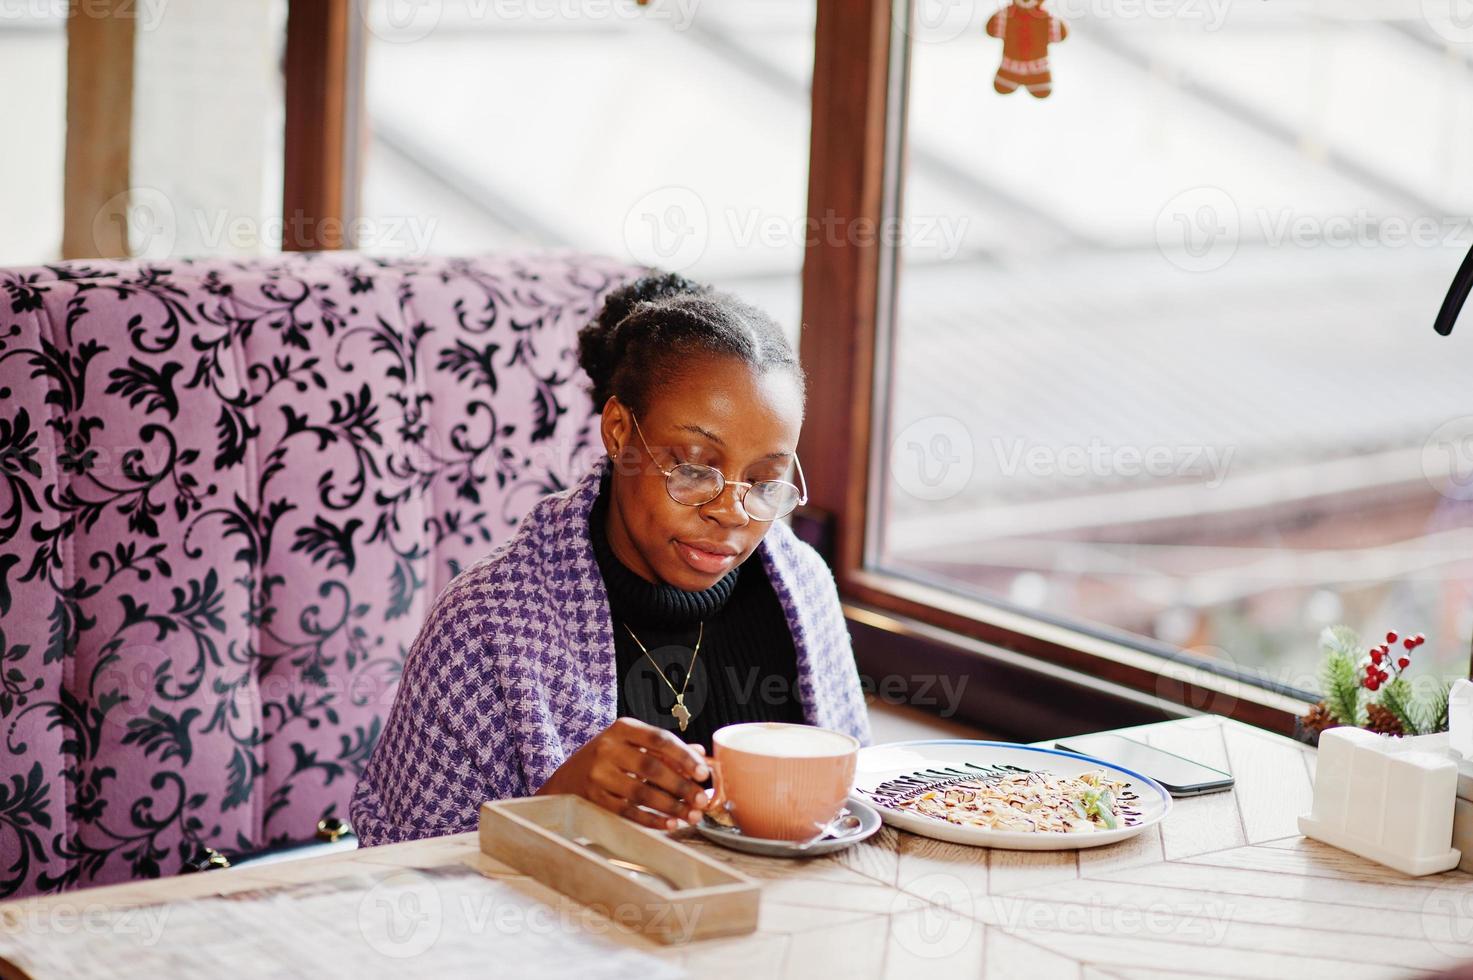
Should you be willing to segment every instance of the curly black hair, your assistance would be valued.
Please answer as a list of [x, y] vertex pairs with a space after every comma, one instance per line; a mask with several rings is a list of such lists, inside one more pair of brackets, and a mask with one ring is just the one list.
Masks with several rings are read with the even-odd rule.
[[767, 314], [736, 297], [670, 272], [643, 276], [611, 292], [597, 317], [579, 332], [579, 362], [590, 379], [595, 409], [600, 409], [612, 395], [639, 413], [646, 411], [649, 389], [679, 373], [680, 362], [694, 355], [723, 355], [737, 358], [759, 370], [781, 369], [791, 371], [802, 391], [805, 379], [798, 360], [781, 327]]

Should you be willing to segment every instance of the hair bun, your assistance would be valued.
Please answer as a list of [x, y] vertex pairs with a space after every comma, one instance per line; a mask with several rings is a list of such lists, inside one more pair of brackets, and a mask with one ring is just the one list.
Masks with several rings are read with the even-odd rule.
[[578, 335], [579, 363], [592, 382], [592, 393], [596, 408], [600, 408], [610, 395], [609, 386], [618, 359], [615, 346], [618, 325], [642, 304], [684, 295], [694, 295], [710, 291], [709, 287], [675, 273], [664, 272], [642, 276], [623, 285], [608, 294], [599, 313]]
[[609, 294], [602, 309], [594, 322], [607, 332], [612, 332], [623, 319], [640, 303], [651, 302], [680, 295], [695, 294], [708, 291], [708, 287], [677, 274], [667, 272], [646, 275], [625, 284]]

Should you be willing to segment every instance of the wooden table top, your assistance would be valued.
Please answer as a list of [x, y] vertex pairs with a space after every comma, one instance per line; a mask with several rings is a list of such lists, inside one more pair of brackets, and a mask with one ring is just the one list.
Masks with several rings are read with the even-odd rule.
[[754, 857], [718, 848], [686, 829], [681, 838], [762, 882], [760, 929], [751, 935], [665, 948], [618, 927], [478, 852], [475, 833], [289, 861], [2, 903], [0, 918], [42, 914], [58, 903], [118, 908], [319, 880], [352, 870], [466, 865], [516, 885], [586, 928], [683, 967], [697, 977], [1009, 977], [1145, 978], [1171, 976], [1336, 978], [1409, 976], [1473, 960], [1473, 876], [1457, 871], [1415, 879], [1298, 835], [1296, 818], [1310, 810], [1314, 750], [1291, 740], [1225, 719], [1204, 717], [1121, 730], [1145, 741], [1234, 773], [1237, 787], [1228, 793], [1179, 800], [1165, 823], [1121, 844], [1072, 852], [1023, 852], [968, 848], [885, 828], [860, 846], [804, 862]]

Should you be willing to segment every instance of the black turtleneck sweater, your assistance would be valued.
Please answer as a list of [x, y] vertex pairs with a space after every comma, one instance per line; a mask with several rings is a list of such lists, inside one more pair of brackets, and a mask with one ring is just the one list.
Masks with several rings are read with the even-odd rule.
[[[609, 481], [607, 476], [590, 516], [590, 539], [608, 593], [615, 641], [619, 715], [638, 718], [712, 750], [711, 733], [727, 724], [756, 721], [803, 722], [802, 707], [797, 697], [796, 654], [789, 626], [759, 556], [747, 559], [709, 589], [693, 592], [645, 580], [622, 563], [612, 552], [607, 535]], [[676, 697], [657, 670], [662, 671], [677, 692], [683, 688], [697, 638], [702, 632], [700, 648], [683, 701], [692, 717], [684, 733], [671, 713]], [[650, 654], [647, 658], [631, 634], [631, 629]]]

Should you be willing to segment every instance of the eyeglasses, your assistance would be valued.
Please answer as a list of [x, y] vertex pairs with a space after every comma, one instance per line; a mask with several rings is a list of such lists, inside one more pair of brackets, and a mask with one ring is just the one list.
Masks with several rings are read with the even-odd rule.
[[631, 411], [636, 431], [646, 451], [665, 478], [667, 493], [677, 503], [688, 506], [700, 506], [717, 499], [728, 484], [736, 488], [736, 498], [751, 519], [768, 523], [788, 515], [798, 506], [807, 502], [806, 483], [799, 461], [793, 457], [802, 489], [784, 480], [768, 480], [749, 482], [729, 480], [716, 468], [699, 463], [680, 463], [670, 469], [664, 468], [647, 443], [636, 418]]

